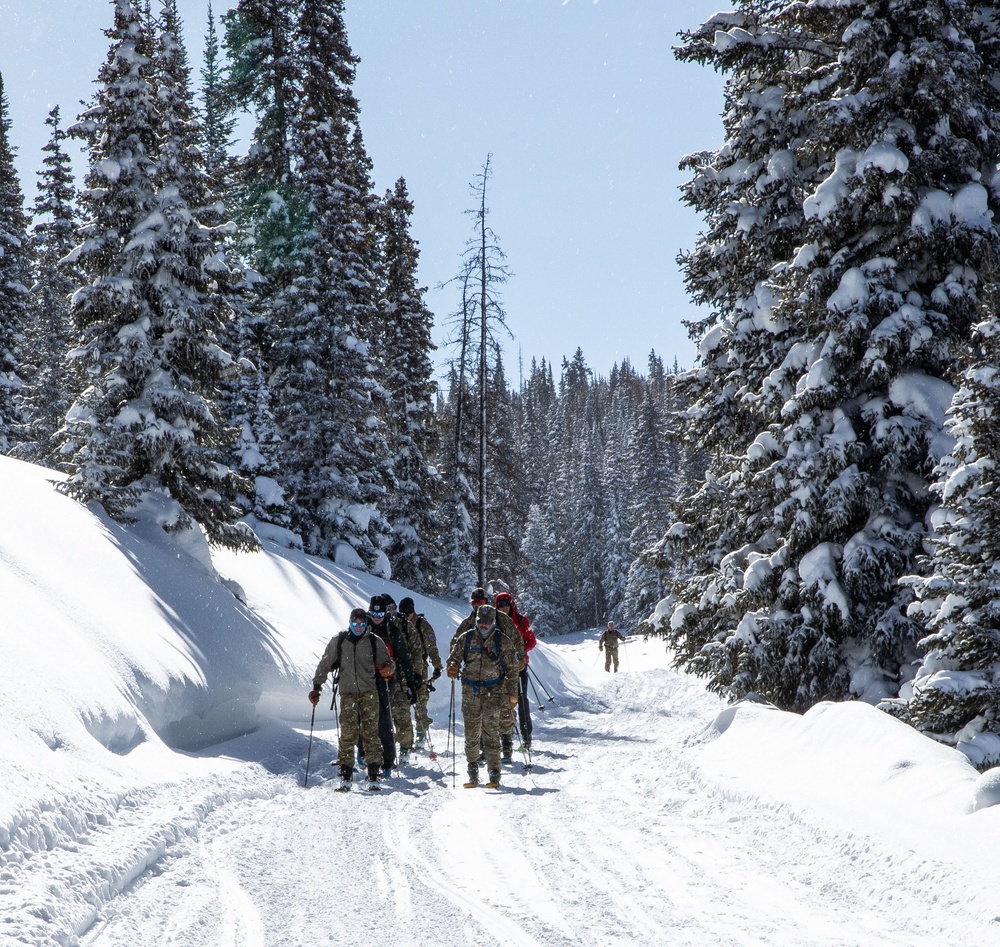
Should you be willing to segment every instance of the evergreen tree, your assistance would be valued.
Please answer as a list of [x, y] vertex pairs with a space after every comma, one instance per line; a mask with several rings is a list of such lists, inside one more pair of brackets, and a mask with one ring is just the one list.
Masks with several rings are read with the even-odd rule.
[[10, 139], [11, 124], [8, 115], [8, 102], [0, 76], [0, 451], [6, 452], [24, 436], [20, 429], [21, 417], [18, 411], [18, 397], [23, 384], [21, 373], [21, 349], [24, 330], [28, 322], [28, 298], [31, 281], [31, 247], [28, 237], [28, 218], [23, 209], [24, 199], [14, 164], [15, 150]]
[[487, 560], [490, 564], [490, 576], [501, 579], [511, 589], [516, 589], [518, 580], [523, 573], [522, 534], [528, 513], [525, 484], [525, 460], [519, 443], [513, 394], [508, 386], [502, 360], [498, 355], [491, 371], [487, 393], [489, 402], [487, 413], [488, 430], [487, 445]]
[[941, 451], [939, 401], [953, 363], [952, 344], [967, 334], [977, 304], [976, 273], [993, 232], [988, 188], [997, 160], [993, 43], [978, 43], [979, 21], [966, 4], [899, 1], [876, 8], [860, 3], [764, 8], [753, 23], [747, 17], [712, 44], [759, 65], [756, 73], [735, 73], [726, 101], [752, 104], [779, 133], [759, 140], [794, 143], [794, 160], [753, 165], [760, 144], [741, 135], [726, 145], [726, 165], [767, 194], [779, 175], [787, 201], [736, 205], [726, 192], [714, 199], [717, 216], [729, 213], [763, 244], [748, 278], [714, 261], [710, 277], [708, 245], [688, 271], [726, 317], [716, 326], [701, 325], [701, 362], [685, 383], [689, 421], [713, 452], [706, 478], [671, 531], [675, 555], [686, 563], [671, 626], [682, 664], [709, 678], [709, 686], [736, 697], [755, 690], [784, 708], [802, 709], [820, 700], [857, 695], [874, 701], [897, 691], [920, 633], [905, 609], [911, 594], [897, 584], [912, 568], [930, 501], [926, 480]]
[[209, 1], [207, 16], [207, 27], [205, 39], [204, 64], [200, 72], [202, 108], [201, 139], [206, 171], [215, 190], [228, 196], [229, 182], [235, 170], [230, 151], [237, 119], [233, 115], [233, 106], [227, 91], [215, 16]]
[[371, 396], [376, 386], [359, 327], [372, 319], [368, 310], [373, 294], [373, 280], [363, 244], [367, 237], [359, 209], [362, 197], [350, 182], [358, 179], [355, 128], [357, 105], [352, 88], [356, 60], [348, 46], [340, 0], [305, 4], [300, 22], [302, 91], [294, 127], [293, 148], [297, 161], [294, 190], [306, 198], [311, 228], [293, 236], [283, 263], [288, 283], [271, 302], [277, 333], [272, 353], [274, 410], [283, 441], [283, 477], [292, 505], [293, 522], [309, 553], [344, 559], [347, 545], [367, 568], [384, 574], [389, 570], [383, 547], [388, 544], [389, 527], [378, 507], [392, 482], [391, 457], [376, 420]]
[[234, 523], [239, 513], [233, 501], [241, 484], [220, 458], [233, 434], [220, 424], [215, 399], [231, 360], [219, 344], [226, 316], [224, 288], [233, 271], [219, 251], [219, 236], [197, 218], [198, 211], [214, 205], [199, 158], [196, 127], [191, 110], [186, 57], [181, 46], [175, 0], [164, 0], [161, 35], [155, 43], [142, 12], [131, 0], [116, 0], [109, 55], [99, 74], [96, 103], [83, 117], [77, 131], [88, 140], [90, 167], [84, 201], [90, 216], [73, 257], [90, 282], [75, 293], [73, 311], [82, 336], [77, 351], [88, 380], [67, 418], [66, 438], [75, 466], [65, 489], [82, 501], [98, 500], [113, 517], [128, 520], [149, 493], [166, 494], [175, 505], [166, 528], [181, 530], [199, 522], [212, 542], [245, 549], [257, 545], [251, 533]]
[[925, 574], [907, 578], [917, 598], [908, 611], [929, 634], [919, 643], [926, 651], [908, 700], [889, 701], [885, 707], [941, 742], [961, 746], [982, 769], [1000, 762], [997, 746], [1000, 727], [1000, 479], [998, 475], [1000, 436], [994, 421], [1000, 411], [1000, 293], [995, 282], [989, 282], [981, 322], [975, 326], [964, 360], [966, 367], [949, 413], [948, 430], [956, 445], [938, 466], [933, 490], [943, 505], [934, 512], [935, 531], [931, 538], [932, 555], [922, 558]]
[[58, 105], [49, 112], [46, 123], [53, 131], [44, 149], [43, 169], [39, 174], [38, 194], [33, 208], [34, 224], [32, 235], [36, 265], [36, 278], [31, 291], [31, 305], [35, 316], [25, 332], [25, 360], [28, 384], [21, 392], [20, 413], [25, 420], [24, 437], [12, 453], [34, 463], [61, 467], [54, 440], [69, 407], [69, 393], [77, 387], [71, 378], [68, 358], [73, 333], [70, 312], [70, 295], [82, 281], [72, 266], [61, 262], [75, 246], [77, 226], [76, 195], [69, 157], [63, 148], [67, 132], [60, 126]]
[[245, 260], [269, 281], [261, 287], [265, 309], [271, 297], [286, 288], [292, 276], [284, 271], [293, 244], [310, 227], [307, 200], [297, 187], [293, 174], [292, 126], [300, 108], [302, 89], [302, 60], [296, 47], [297, 26], [305, 0], [242, 0], [223, 16], [229, 71], [222, 93], [229, 108], [250, 111], [256, 118], [251, 147], [238, 168], [234, 184], [233, 207], [239, 227], [240, 246]]
[[443, 527], [437, 503], [441, 484], [430, 463], [438, 448], [438, 437], [433, 415], [435, 386], [431, 361], [433, 316], [424, 302], [425, 290], [417, 284], [418, 245], [410, 234], [410, 220], [413, 210], [404, 179], [397, 180], [394, 190], [386, 193], [381, 208], [382, 297], [379, 303], [380, 334], [375, 352], [383, 366], [381, 381], [386, 393], [386, 435], [394, 461], [397, 486], [386, 498], [385, 512], [394, 532], [389, 552], [395, 580], [412, 588], [429, 590], [440, 587], [441, 578], [436, 538]]

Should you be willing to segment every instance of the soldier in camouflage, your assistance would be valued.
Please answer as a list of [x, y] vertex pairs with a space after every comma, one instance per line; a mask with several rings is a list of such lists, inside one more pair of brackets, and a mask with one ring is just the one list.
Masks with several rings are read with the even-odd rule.
[[350, 789], [354, 764], [354, 749], [360, 737], [369, 749], [368, 768], [369, 788], [377, 791], [382, 759], [381, 746], [378, 735], [379, 703], [376, 681], [379, 676], [386, 680], [394, 674], [395, 666], [383, 642], [377, 637], [368, 633], [368, 616], [363, 609], [357, 608], [351, 611], [349, 628], [331, 639], [317, 667], [313, 680], [313, 689], [308, 696], [314, 707], [318, 704], [322, 687], [331, 672], [336, 672], [335, 679], [340, 690], [340, 733], [338, 763], [341, 776], [341, 789]]
[[[404, 597], [399, 604], [399, 610], [406, 623], [406, 633], [411, 657], [419, 684], [417, 688], [417, 697], [414, 705], [417, 731], [417, 747], [424, 745], [432, 720], [428, 714], [429, 684], [440, 677], [443, 665], [436, 642], [435, 631], [423, 615], [415, 613], [415, 605], [412, 598]], [[428, 663], [434, 671], [428, 679]]]
[[493, 606], [483, 605], [478, 608], [474, 625], [456, 635], [447, 660], [447, 674], [452, 680], [462, 677], [462, 709], [465, 732], [465, 747], [469, 778], [466, 789], [479, 785], [479, 759], [481, 742], [485, 754], [489, 779], [487, 788], [499, 787], [501, 772], [500, 716], [505, 704], [507, 712], [516, 706], [519, 671], [523, 661], [523, 646], [516, 630], [503, 628], [497, 620], [498, 616]]
[[614, 672], [617, 673], [619, 668], [619, 658], [618, 653], [619, 641], [625, 641], [626, 637], [622, 635], [615, 627], [614, 622], [610, 621], [606, 630], [602, 635], [599, 641], [599, 650], [605, 651], [605, 668], [606, 672], [610, 672], [613, 661], [614, 668]]
[[[399, 765], [408, 765], [414, 742], [414, 733], [410, 707], [416, 700], [420, 681], [410, 642], [405, 619], [398, 612], [398, 608], [392, 596], [385, 592], [381, 597], [385, 612], [383, 627], [397, 667], [397, 672], [392, 684], [390, 705], [395, 739], [399, 745]], [[372, 612], [373, 624], [375, 619]]]

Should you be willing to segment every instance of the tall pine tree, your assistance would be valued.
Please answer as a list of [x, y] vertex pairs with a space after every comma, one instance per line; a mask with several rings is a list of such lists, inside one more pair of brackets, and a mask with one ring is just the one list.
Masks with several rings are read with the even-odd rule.
[[8, 102], [0, 76], [0, 450], [6, 452], [25, 435], [20, 429], [22, 419], [18, 409], [19, 393], [23, 385], [21, 374], [21, 350], [25, 328], [28, 322], [28, 297], [31, 284], [31, 246], [28, 236], [28, 218], [24, 210], [23, 194], [14, 164], [15, 150], [10, 138], [11, 123], [8, 114]]

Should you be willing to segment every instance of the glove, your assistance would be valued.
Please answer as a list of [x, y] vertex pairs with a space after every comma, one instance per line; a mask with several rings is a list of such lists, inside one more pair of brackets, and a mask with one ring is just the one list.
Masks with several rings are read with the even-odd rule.
[[392, 666], [387, 664], [379, 667], [378, 671], [381, 676], [384, 680], [388, 680], [392, 678], [394, 673]]
[[459, 674], [459, 667], [454, 664], [449, 664], [447, 667], [447, 674], [449, 678], [454, 679], [458, 678]]
[[313, 690], [308, 694], [308, 698], [310, 702], [314, 707], [317, 706], [320, 698], [320, 690]]
[[436, 681], [441, 675], [442, 671], [441, 667], [435, 667], [432, 677], [429, 679], [432, 681]]

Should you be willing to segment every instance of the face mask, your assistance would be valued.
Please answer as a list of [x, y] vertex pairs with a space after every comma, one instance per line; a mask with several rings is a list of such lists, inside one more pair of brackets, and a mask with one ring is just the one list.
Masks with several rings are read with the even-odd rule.
[[367, 622], [363, 621], [351, 621], [349, 630], [351, 634], [356, 637], [359, 637], [363, 635], [367, 626]]

